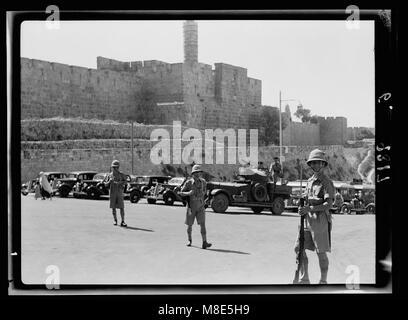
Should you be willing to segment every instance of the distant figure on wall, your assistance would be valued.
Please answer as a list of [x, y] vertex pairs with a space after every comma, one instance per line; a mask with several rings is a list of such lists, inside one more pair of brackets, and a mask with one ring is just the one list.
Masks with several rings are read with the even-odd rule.
[[275, 163], [272, 165], [273, 181], [275, 185], [280, 177], [281, 179], [282, 177], [282, 167], [280, 163], [280, 161], [278, 157], [274, 157], [274, 159]]

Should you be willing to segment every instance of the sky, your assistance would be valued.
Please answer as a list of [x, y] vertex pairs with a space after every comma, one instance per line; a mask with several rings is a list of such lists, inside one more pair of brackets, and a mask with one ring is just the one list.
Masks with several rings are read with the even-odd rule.
[[[262, 81], [262, 105], [279, 106], [279, 90], [283, 100], [295, 100], [282, 102], [282, 111], [287, 103], [294, 114], [299, 102], [314, 115], [325, 116], [346, 116], [348, 127], [362, 126], [367, 127], [375, 127], [374, 42], [374, 23], [370, 21], [359, 21], [359, 29], [348, 29], [345, 21], [323, 21], [219, 20], [195, 20], [198, 24], [198, 62], [213, 65], [220, 62], [242, 67], [248, 69], [248, 76]], [[178, 63], [184, 61], [183, 44], [183, 20], [163, 21], [144, 21], [60, 21], [58, 29], [52, 29], [43, 21], [25, 21], [21, 26], [21, 57], [43, 60], [90, 68], [96, 68], [97, 55], [123, 61], [158, 60], [170, 63]], [[300, 121], [294, 117], [293, 121]]]

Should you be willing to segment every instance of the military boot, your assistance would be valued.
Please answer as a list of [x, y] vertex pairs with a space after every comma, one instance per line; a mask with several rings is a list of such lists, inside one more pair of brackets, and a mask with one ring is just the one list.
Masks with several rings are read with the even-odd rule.
[[208, 241], [204, 241], [202, 245], [203, 250], [204, 249], [208, 248], [212, 246], [212, 244], [207, 242]]

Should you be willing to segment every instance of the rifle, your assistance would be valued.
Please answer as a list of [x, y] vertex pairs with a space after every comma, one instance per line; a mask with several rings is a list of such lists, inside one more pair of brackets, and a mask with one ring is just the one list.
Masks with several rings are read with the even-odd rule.
[[[299, 279], [300, 270], [302, 265], [303, 260], [304, 242], [304, 225], [305, 215], [302, 215], [300, 218], [299, 240], [299, 251], [297, 252], [296, 259], [297, 269], [296, 267], [295, 276], [293, 281], [293, 285], [294, 284], [298, 283]], [[305, 200], [302, 195], [302, 167], [300, 167], [300, 181], [301, 197], [299, 200], [299, 208], [303, 207], [305, 203]]]
[[[177, 187], [175, 187], [174, 192], [178, 194], [178, 192], [180, 192], [186, 183], [189, 179], [189, 176], [187, 175], [185, 175], [185, 179], [181, 185]], [[187, 207], [189, 207], [189, 203], [190, 197], [188, 196], [182, 196], [180, 195], [181, 198], [186, 201]]]

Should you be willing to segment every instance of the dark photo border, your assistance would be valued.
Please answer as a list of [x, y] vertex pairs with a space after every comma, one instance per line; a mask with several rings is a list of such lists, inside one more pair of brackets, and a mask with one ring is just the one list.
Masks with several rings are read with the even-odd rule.
[[[158, 300], [175, 301], [187, 293], [190, 297], [183, 297], [184, 302], [192, 301], [194, 295], [226, 296], [225, 291], [230, 295], [250, 295], [255, 293], [260, 302], [268, 303], [261, 294], [283, 294], [283, 297], [290, 299], [292, 295], [303, 295], [309, 293], [330, 293], [335, 296], [346, 290], [345, 285], [329, 285], [325, 288], [313, 286], [307, 288], [291, 285], [84, 285], [60, 285], [60, 290], [47, 290], [44, 284], [30, 285], [22, 283], [21, 270], [21, 205], [20, 182], [21, 178], [20, 87], [20, 25], [27, 20], [36, 20], [45, 21], [48, 15], [43, 7], [37, 11], [13, 11], [8, 22], [10, 34], [10, 58], [8, 62], [10, 69], [11, 105], [8, 110], [10, 118], [9, 147], [11, 152], [9, 160], [9, 188], [8, 192], [9, 210], [9, 247], [8, 252], [9, 268], [9, 286], [20, 295], [44, 294], [49, 295], [88, 295], [143, 294], [149, 289], [149, 294], [162, 296]], [[392, 187], [395, 182], [394, 168], [379, 171], [378, 168], [391, 164], [393, 146], [391, 124], [392, 106], [395, 101], [396, 90], [394, 76], [397, 69], [397, 40], [395, 24], [399, 19], [393, 9], [389, 15], [383, 10], [366, 10], [360, 8], [360, 20], [374, 20], [375, 36], [375, 109], [376, 205], [375, 221], [376, 225], [376, 285], [360, 284], [360, 293], [373, 293], [389, 296], [390, 291], [398, 290], [398, 283], [392, 280], [391, 275], [384, 267], [381, 261], [386, 259], [391, 250], [393, 201], [385, 201], [392, 197]], [[60, 20], [67, 20], [230, 20], [346, 20], [349, 15], [345, 10], [280, 10], [274, 11], [262, 10], [208, 11], [157, 11], [153, 10], [139, 11], [66, 11], [61, 5]], [[399, 274], [399, 268], [393, 265], [392, 276], [394, 280]], [[242, 296], [234, 298], [228, 297], [231, 302], [244, 301]], [[354, 298], [360, 294], [353, 295]]]

